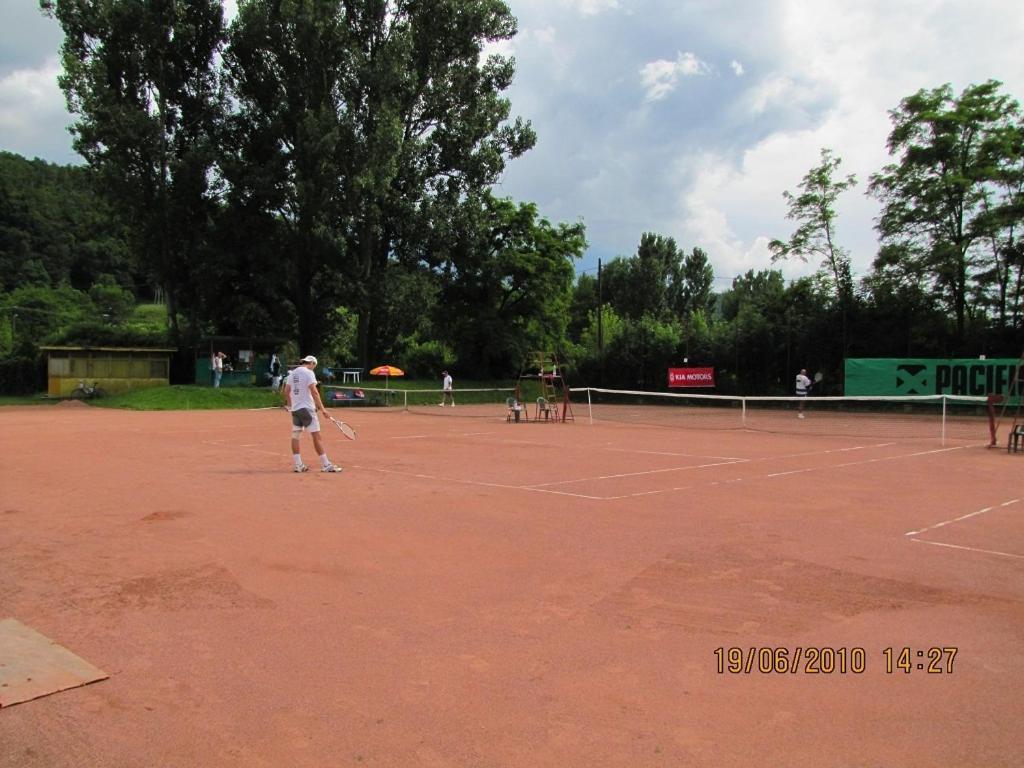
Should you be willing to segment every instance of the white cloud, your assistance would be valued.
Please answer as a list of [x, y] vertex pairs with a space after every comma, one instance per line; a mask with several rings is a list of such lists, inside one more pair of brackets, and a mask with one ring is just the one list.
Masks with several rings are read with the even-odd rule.
[[71, 123], [71, 117], [67, 114], [64, 96], [57, 84], [59, 65], [56, 56], [49, 58], [40, 69], [16, 69], [0, 78], [0, 132], [5, 150], [31, 157], [39, 156], [52, 161], [70, 161], [72, 157], [67, 132], [60, 130]]
[[800, 86], [790, 76], [774, 74], [759, 82], [744, 98], [748, 111], [754, 115], [760, 115], [775, 106], [792, 106], [804, 102], [810, 97], [806, 89]]
[[608, 10], [614, 10], [620, 8], [618, 0], [562, 0], [563, 4], [567, 5], [579, 13], [584, 16], [591, 16], [596, 15]]
[[503, 39], [501, 40], [489, 41], [482, 46], [480, 57], [482, 61], [492, 55], [499, 55], [506, 58], [514, 56], [516, 52], [516, 46], [514, 40], [509, 40]]
[[743, 66], [740, 62], [736, 60], [732, 60], [730, 65], [734, 73], [737, 77], [743, 76], [745, 71]]
[[[868, 273], [878, 245], [873, 223], [879, 212], [878, 202], [864, 195], [870, 176], [890, 160], [884, 147], [891, 126], [887, 112], [913, 92], [951, 82], [957, 92], [967, 85], [993, 77], [1004, 81], [1006, 91], [1018, 99], [1024, 98], [1024, 71], [1015, 42], [1024, 31], [1024, 17], [1015, 4], [996, 0], [984, 1], [986, 13], [968, 11], [950, 0], [936, 3], [912, 2], [897, 4], [873, 0], [853, 6], [832, 2], [807, 3], [794, 0], [779, 3], [779, 47], [771, 67], [757, 66], [768, 73], [735, 101], [737, 123], [760, 121], [769, 127], [755, 142], [734, 147], [737, 154], [708, 149], [696, 152], [684, 171], [672, 170], [683, 180], [674, 227], [684, 241], [697, 242], [708, 250], [718, 275], [737, 275], [748, 269], [778, 268], [790, 279], [816, 271], [818, 264], [793, 261], [771, 264], [767, 243], [771, 238], [788, 238], [797, 225], [787, 218], [782, 191], [796, 191], [804, 174], [819, 162], [819, 149], [829, 146], [844, 161], [838, 172], [856, 174], [859, 184], [837, 201], [838, 243], [850, 251], [855, 274]], [[986, 46], [976, 46], [973, 41], [987, 39]]]
[[533, 30], [533, 37], [542, 44], [549, 45], [555, 44], [556, 36], [555, 28], [550, 25], [546, 26], [535, 30]]
[[[727, 158], [713, 154], [698, 155], [685, 161], [690, 167], [688, 176], [693, 182], [680, 196], [680, 218], [674, 228], [684, 236], [684, 242], [697, 243], [711, 255], [717, 277], [724, 279], [742, 274], [749, 270], [760, 270], [770, 267], [771, 256], [767, 246], [772, 237], [755, 227], [752, 233], [744, 230], [745, 215], [755, 210], [767, 222], [785, 214], [784, 202], [776, 185], [765, 180], [785, 162], [786, 147], [773, 147], [765, 151], [747, 153], [740, 168], [734, 168]], [[808, 272], [801, 263], [785, 264], [785, 271], [791, 277]]]
[[675, 89], [681, 76], [686, 77], [704, 75], [711, 73], [710, 67], [691, 52], [679, 52], [676, 61], [658, 60], [645, 64], [640, 71], [641, 80], [643, 84], [647, 100], [656, 101], [664, 98]]

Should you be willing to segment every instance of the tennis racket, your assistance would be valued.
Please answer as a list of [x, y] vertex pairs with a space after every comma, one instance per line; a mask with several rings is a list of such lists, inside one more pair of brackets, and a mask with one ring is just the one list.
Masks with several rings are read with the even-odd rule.
[[350, 440], [357, 440], [356, 432], [347, 424], [333, 417], [325, 412], [325, 414], [330, 421], [334, 423], [344, 436]]
[[822, 371], [817, 371], [814, 376], [813, 379], [814, 384], [818, 384], [821, 383], [824, 377]]

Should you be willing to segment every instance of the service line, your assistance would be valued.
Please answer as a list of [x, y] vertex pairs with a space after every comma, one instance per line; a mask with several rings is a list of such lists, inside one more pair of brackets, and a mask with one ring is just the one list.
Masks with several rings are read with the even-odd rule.
[[910, 537], [919, 535], [928, 531], [934, 530], [955, 523], [990, 512], [994, 510], [1007, 507], [1019, 503], [1021, 499], [1015, 499], [996, 505], [988, 507], [951, 519], [940, 522], [920, 529], [907, 532], [903, 535]]
[[744, 460], [738, 461], [725, 461], [694, 465], [658, 469], [593, 477], [573, 479], [527, 486], [531, 489], [542, 489], [552, 486], [623, 478], [630, 477], [646, 476], [665, 473], [685, 471], [703, 468], [732, 465], [747, 462]]
[[536, 486], [525, 486], [486, 482], [447, 477], [422, 473], [406, 472], [395, 470], [357, 465], [348, 465], [354, 469], [359, 469], [387, 474], [391, 474], [427, 480], [466, 485], [513, 490], [528, 491], [603, 501], [606, 497], [552, 490]]

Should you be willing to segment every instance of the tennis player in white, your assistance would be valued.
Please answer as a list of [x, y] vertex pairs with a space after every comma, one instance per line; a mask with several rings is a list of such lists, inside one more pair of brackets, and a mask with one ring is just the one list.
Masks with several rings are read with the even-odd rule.
[[318, 391], [314, 370], [318, 360], [311, 354], [301, 360], [300, 365], [291, 371], [286, 379], [284, 388], [286, 405], [292, 420], [292, 431], [291, 446], [295, 473], [308, 472], [308, 467], [302, 463], [299, 438], [304, 430], [311, 434], [315, 449], [319, 457], [323, 472], [341, 472], [342, 468], [330, 462], [327, 456], [321, 439], [319, 422], [317, 414], [325, 410]]
[[811, 380], [807, 375], [806, 369], [801, 369], [795, 378], [795, 391], [796, 397], [800, 398], [798, 409], [798, 418], [802, 419], [805, 418], [804, 411], [805, 401], [812, 384]]

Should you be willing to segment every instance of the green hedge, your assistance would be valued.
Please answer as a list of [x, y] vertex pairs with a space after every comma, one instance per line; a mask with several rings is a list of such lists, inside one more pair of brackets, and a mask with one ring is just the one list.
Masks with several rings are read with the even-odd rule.
[[156, 332], [149, 328], [142, 328], [129, 325], [110, 325], [93, 320], [75, 323], [48, 338], [48, 343], [54, 345], [114, 346], [141, 347], [165, 347], [168, 343], [167, 332]]

